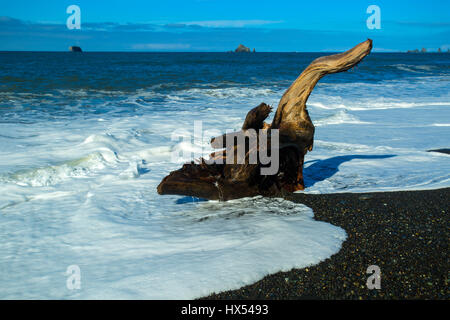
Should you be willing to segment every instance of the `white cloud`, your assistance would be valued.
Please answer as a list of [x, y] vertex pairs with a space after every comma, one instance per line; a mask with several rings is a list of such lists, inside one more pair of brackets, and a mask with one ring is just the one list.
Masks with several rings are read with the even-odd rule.
[[136, 44], [132, 45], [132, 48], [138, 50], [179, 50], [186, 49], [190, 48], [190, 44], [176, 43], [146, 43], [142, 44]]
[[388, 48], [374, 47], [372, 51], [373, 52], [399, 52], [399, 50], [391, 49]]
[[208, 21], [198, 21], [182, 22], [182, 24], [189, 25], [197, 25], [205, 27], [211, 27], [215, 28], [222, 27], [236, 27], [257, 26], [271, 24], [282, 23], [283, 21], [260, 20], [212, 20]]

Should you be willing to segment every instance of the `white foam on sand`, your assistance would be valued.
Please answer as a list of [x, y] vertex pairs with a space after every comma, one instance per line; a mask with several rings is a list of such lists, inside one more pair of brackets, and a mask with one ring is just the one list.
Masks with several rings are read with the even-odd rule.
[[[171, 139], [175, 129], [183, 128], [193, 133], [194, 120], [203, 120], [203, 129], [238, 129], [249, 109], [264, 101], [275, 105], [281, 94], [278, 88], [250, 91], [213, 89], [205, 92], [191, 91], [172, 92], [160, 105], [145, 99], [145, 91], [124, 100], [155, 111], [114, 117], [104, 114], [81, 118], [42, 120], [29, 123], [2, 123], [0, 129], [0, 298], [193, 298], [255, 282], [270, 273], [315, 264], [338, 252], [346, 236], [343, 229], [313, 219], [313, 212], [302, 205], [283, 200], [258, 198], [224, 202], [192, 202], [192, 198], [177, 196], [158, 196], [155, 188], [165, 175], [181, 166], [170, 159], [173, 151], [198, 150], [202, 146]], [[365, 96], [371, 92], [378, 96], [401, 85], [408, 88], [406, 83], [385, 83], [370, 85], [325, 85], [311, 96], [310, 115], [317, 124], [314, 150], [305, 157], [305, 182], [309, 193], [355, 192], [426, 189], [450, 186], [450, 163], [448, 155], [424, 151], [431, 149], [448, 148], [450, 115], [447, 95], [435, 96], [432, 89], [419, 92], [414, 101], [404, 97], [380, 97], [370, 102]], [[81, 290], [68, 290], [66, 268], [77, 264], [81, 270]], [[442, 80], [437, 90], [441, 93], [448, 84]], [[339, 95], [340, 90], [352, 95]]]
[[[136, 299], [194, 298], [224, 290], [235, 289], [258, 280], [270, 273], [316, 264], [337, 252], [346, 237], [344, 230], [327, 223], [315, 221], [311, 210], [303, 205], [279, 199], [252, 198], [225, 202], [192, 202], [192, 198], [156, 195], [156, 187], [163, 176], [181, 165], [171, 162], [171, 152], [180, 149], [199, 148], [199, 146], [185, 146], [183, 141], [171, 141], [171, 133], [180, 126], [191, 127], [191, 119], [160, 119], [151, 115], [137, 118], [116, 118], [99, 122], [95, 119], [70, 123], [36, 123], [20, 128], [10, 124], [5, 125], [3, 135], [19, 141], [0, 150], [0, 228], [5, 231], [0, 234], [1, 251], [0, 266], [1, 298], [59, 299], [64, 298], [95, 299], [101, 298]], [[66, 268], [71, 265], [78, 265], [81, 271], [81, 290], [69, 290], [66, 286]], [[153, 130], [147, 124], [159, 122], [158, 130]], [[212, 119], [204, 124], [206, 129], [216, 122]], [[230, 112], [229, 126], [234, 125], [234, 118]]]
[[[140, 195], [128, 196], [135, 204], [128, 208], [128, 201], [120, 202], [96, 201], [108, 193], [94, 192], [83, 195], [84, 202], [80, 207], [75, 199], [63, 194], [57, 196], [66, 197], [66, 212], [62, 213], [50, 209], [52, 201], [56, 201], [56, 196], [40, 200], [39, 205], [47, 207], [48, 213], [15, 215], [9, 219], [9, 227], [16, 230], [2, 250], [3, 257], [8, 258], [8, 263], [2, 260], [2, 274], [0, 278], [2, 285], [2, 298], [19, 298], [136, 299], [186, 299], [204, 296], [214, 292], [238, 288], [256, 281], [268, 274], [297, 267], [304, 267], [315, 264], [337, 252], [346, 237], [344, 230], [326, 223], [315, 221], [311, 210], [305, 206], [280, 199], [249, 198], [231, 201], [226, 203], [210, 202], [190, 203], [165, 205], [165, 212], [158, 211], [154, 204], [146, 204], [146, 199]], [[66, 287], [67, 277], [64, 273], [69, 265], [79, 265], [81, 272], [81, 290], [70, 291]], [[24, 223], [43, 219], [48, 223], [38, 228]], [[32, 201], [22, 208], [33, 208]], [[16, 272], [26, 269], [26, 275]]]

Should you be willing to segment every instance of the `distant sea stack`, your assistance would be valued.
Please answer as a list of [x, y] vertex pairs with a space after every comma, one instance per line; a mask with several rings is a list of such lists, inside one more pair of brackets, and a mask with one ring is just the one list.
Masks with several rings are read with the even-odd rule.
[[[429, 51], [425, 48], [420, 49], [422, 50], [417, 49], [411, 50], [407, 50], [406, 53], [423, 53], [432, 52], [430, 51]], [[441, 53], [446, 52], [444, 51], [440, 48], [438, 48], [436, 52], [439, 53]], [[447, 52], [450, 52], [450, 49], [448, 49]]]
[[428, 51], [424, 48], [422, 48], [419, 52], [419, 49], [409, 50], [408, 49], [407, 53], [425, 53]]
[[70, 46], [69, 49], [71, 52], [82, 52], [82, 49], [78, 46]]
[[241, 44], [240, 44], [236, 50], [235, 48], [235, 52], [250, 52], [250, 48], [247, 47]]

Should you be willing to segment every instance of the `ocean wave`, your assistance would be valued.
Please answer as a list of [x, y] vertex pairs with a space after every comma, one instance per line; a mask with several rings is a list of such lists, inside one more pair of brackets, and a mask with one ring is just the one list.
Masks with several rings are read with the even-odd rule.
[[342, 109], [354, 111], [373, 110], [393, 109], [410, 108], [414, 108], [432, 106], [450, 106], [450, 102], [409, 102], [391, 101], [393, 102], [385, 101], [369, 101], [354, 101], [351, 105], [348, 101], [347, 104], [339, 103], [339, 104], [316, 102], [309, 102], [308, 105], [309, 106], [317, 108], [330, 110], [337, 109]]
[[[450, 81], [448, 74], [444, 74], [440, 75], [435, 75], [419, 76], [408, 78], [382, 79], [375, 81], [359, 81], [327, 82], [327, 77], [316, 85], [319, 88], [324, 87], [328, 88], [351, 90], [349, 89], [356, 90], [361, 89], [370, 95], [371, 91], [367, 92], [370, 88], [375, 89], [385, 89], [394, 88], [399, 93], [399, 88], [403, 89], [412, 88], [420, 88], [423, 86], [426, 88], [431, 88], [437, 86], [448, 86], [448, 82]], [[314, 92], [317, 92], [316, 88]]]
[[394, 64], [390, 66], [397, 68], [398, 70], [405, 71], [413, 73], [429, 73], [436, 69], [436, 67], [431, 65], [421, 65], [401, 64]]
[[220, 88], [216, 89], [204, 88], [195, 88], [182, 91], [179, 94], [179, 96], [192, 97], [204, 96], [218, 99], [237, 98], [246, 98], [265, 97], [273, 95], [278, 93], [271, 88], [249, 88], [232, 87], [228, 88]]
[[443, 127], [449, 127], [450, 125], [450, 123], [433, 123], [432, 126]]
[[336, 113], [330, 116], [323, 118], [315, 120], [314, 121], [314, 125], [317, 126], [333, 125], [340, 124], [370, 124], [370, 122], [366, 122], [359, 120], [359, 118], [353, 115], [348, 113], [344, 110], [341, 110]]
[[45, 167], [25, 169], [8, 174], [4, 174], [0, 175], [0, 181], [8, 183], [14, 183], [21, 186], [38, 187], [56, 185], [69, 179], [86, 177], [94, 172], [102, 169], [106, 166], [108, 162], [101, 152], [97, 152], [78, 159], [62, 162], [54, 165], [50, 165]]

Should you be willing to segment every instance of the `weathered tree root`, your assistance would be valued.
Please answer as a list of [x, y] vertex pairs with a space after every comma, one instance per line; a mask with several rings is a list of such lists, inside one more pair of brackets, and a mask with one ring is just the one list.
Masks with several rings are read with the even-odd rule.
[[[157, 189], [159, 194], [173, 194], [186, 195], [209, 199], [227, 200], [231, 199], [258, 195], [273, 196], [304, 189], [303, 174], [303, 167], [304, 157], [307, 152], [312, 150], [315, 129], [307, 111], [306, 102], [318, 81], [325, 75], [345, 71], [357, 65], [372, 50], [372, 40], [368, 39], [344, 53], [317, 58], [303, 71], [282, 96], [271, 125], [264, 122], [273, 108], [264, 103], [249, 111], [242, 127], [241, 131], [212, 139], [211, 144], [213, 148], [224, 149], [210, 155], [210, 160], [200, 159], [200, 163], [194, 163], [184, 164], [182, 168], [172, 172], [162, 180]], [[261, 175], [261, 168], [266, 166], [260, 161], [259, 152], [268, 150], [274, 142], [271, 129], [279, 129], [279, 167], [275, 175]], [[263, 131], [268, 135], [268, 143], [265, 147], [258, 137], [256, 145], [249, 145], [248, 140], [240, 140], [251, 133]], [[237, 149], [242, 146], [242, 141], [245, 141], [245, 158], [243, 163], [237, 161]], [[255, 154], [259, 155], [257, 163], [248, 160]]]

